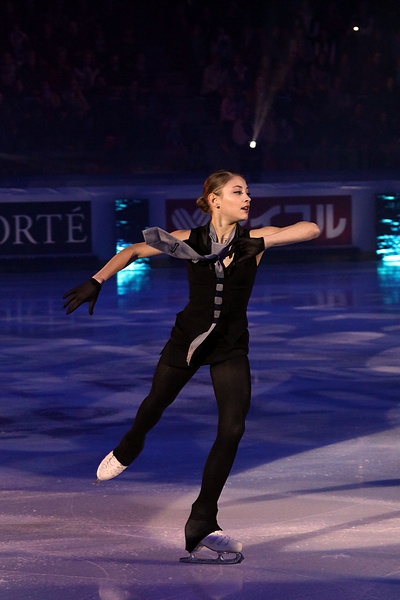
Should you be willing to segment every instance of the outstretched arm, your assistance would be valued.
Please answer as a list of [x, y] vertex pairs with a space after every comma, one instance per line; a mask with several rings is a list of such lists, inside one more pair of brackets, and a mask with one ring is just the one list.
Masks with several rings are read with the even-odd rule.
[[101, 284], [102, 284], [111, 277], [131, 264], [135, 261], [141, 258], [147, 258], [162, 253], [143, 242], [139, 242], [126, 247], [111, 258], [93, 277], [95, 279]]
[[307, 241], [316, 238], [320, 232], [319, 228], [314, 222], [302, 221], [289, 226], [281, 228], [270, 226], [250, 231], [250, 239], [242, 237], [233, 241], [230, 247], [233, 253], [237, 253], [237, 263], [252, 257], [257, 257], [257, 263], [260, 261], [264, 251], [269, 248], [274, 246], [278, 246]]
[[264, 241], [265, 249], [276, 246], [279, 246], [308, 241], [318, 237], [320, 230], [316, 223], [307, 221], [301, 221], [289, 226], [280, 228], [271, 226], [264, 227], [256, 230], [251, 230], [250, 235], [252, 237], [258, 238], [262, 237]]
[[[143, 242], [130, 245], [115, 255], [90, 279], [86, 282], [72, 289], [64, 294], [63, 299], [67, 300], [62, 307], [67, 308], [66, 314], [70, 314], [85, 302], [89, 302], [89, 313], [91, 316], [103, 283], [111, 277], [131, 264], [138, 259], [151, 257], [163, 253]], [[181, 240], [186, 240], [191, 232], [184, 230], [173, 231], [172, 235]]]

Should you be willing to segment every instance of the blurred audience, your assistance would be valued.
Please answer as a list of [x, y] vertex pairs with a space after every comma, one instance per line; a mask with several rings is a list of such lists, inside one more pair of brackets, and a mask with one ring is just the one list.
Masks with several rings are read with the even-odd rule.
[[[0, 6], [0, 173], [4, 175], [48, 174], [108, 174], [198, 172], [228, 165], [248, 175], [259, 172], [399, 168], [400, 158], [400, 121], [397, 110], [400, 87], [400, 8], [395, 0], [386, 2], [335, 0], [270, 0], [266, 4], [253, 0], [173, 0], [164, 4], [151, 0], [144, 3], [121, 0], [4, 0]], [[254, 150], [248, 146], [253, 137], [258, 142]]]

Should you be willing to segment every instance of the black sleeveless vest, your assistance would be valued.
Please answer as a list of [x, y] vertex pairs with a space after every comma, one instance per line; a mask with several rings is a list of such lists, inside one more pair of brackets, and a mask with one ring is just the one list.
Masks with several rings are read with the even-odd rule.
[[[224, 280], [222, 296], [221, 313], [216, 328], [194, 353], [191, 364], [211, 364], [248, 353], [248, 324], [246, 311], [254, 283], [257, 267], [256, 257], [238, 263], [234, 261], [224, 269]], [[190, 343], [200, 334], [208, 329], [213, 321], [216, 277], [213, 264], [187, 261], [189, 289], [189, 301], [184, 310], [177, 314], [170, 340], [163, 351], [163, 360], [173, 366], [187, 367], [186, 356]], [[205, 255], [211, 253], [211, 241], [209, 235], [209, 224], [191, 230], [187, 243], [200, 254]], [[235, 237], [249, 237], [249, 231], [244, 229], [238, 223]]]

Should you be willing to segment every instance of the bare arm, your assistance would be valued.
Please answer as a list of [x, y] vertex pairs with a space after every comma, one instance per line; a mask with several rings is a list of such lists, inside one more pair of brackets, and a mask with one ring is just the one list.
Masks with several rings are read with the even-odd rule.
[[[162, 252], [148, 245], [144, 242], [140, 242], [131, 245], [125, 248], [109, 260], [104, 267], [93, 276], [93, 278], [102, 283], [117, 273], [125, 268], [138, 259], [143, 258], [148, 258], [157, 255], [162, 254]], [[186, 230], [173, 231], [171, 235], [181, 240], [187, 240], [190, 232]]]
[[[64, 294], [63, 298], [65, 299], [64, 308], [67, 308], [67, 314], [71, 313], [84, 303], [89, 302], [89, 314], [92, 315], [99, 294], [103, 283], [117, 273], [139, 258], [145, 258], [154, 256], [163, 252], [149, 246], [144, 242], [133, 244], [125, 248], [110, 259], [103, 268], [98, 271], [93, 277], [86, 282], [75, 287]], [[189, 238], [190, 231], [186, 230], [179, 230], [172, 233], [173, 236], [183, 241]]]
[[270, 226], [265, 227], [255, 230], [251, 230], [250, 235], [252, 237], [261, 237], [264, 239], [265, 249], [275, 246], [279, 246], [308, 241], [318, 237], [320, 230], [317, 224], [309, 221], [300, 221], [292, 225], [282, 228]]

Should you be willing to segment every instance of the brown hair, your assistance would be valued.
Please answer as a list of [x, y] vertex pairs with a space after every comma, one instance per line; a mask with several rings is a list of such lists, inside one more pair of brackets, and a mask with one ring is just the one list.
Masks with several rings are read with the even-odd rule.
[[236, 173], [230, 171], [224, 170], [218, 170], [208, 176], [204, 183], [203, 188], [203, 194], [196, 200], [196, 204], [203, 212], [207, 213], [211, 213], [210, 204], [209, 206], [208, 198], [210, 194], [214, 194], [219, 195], [223, 187], [233, 178], [240, 175]]

